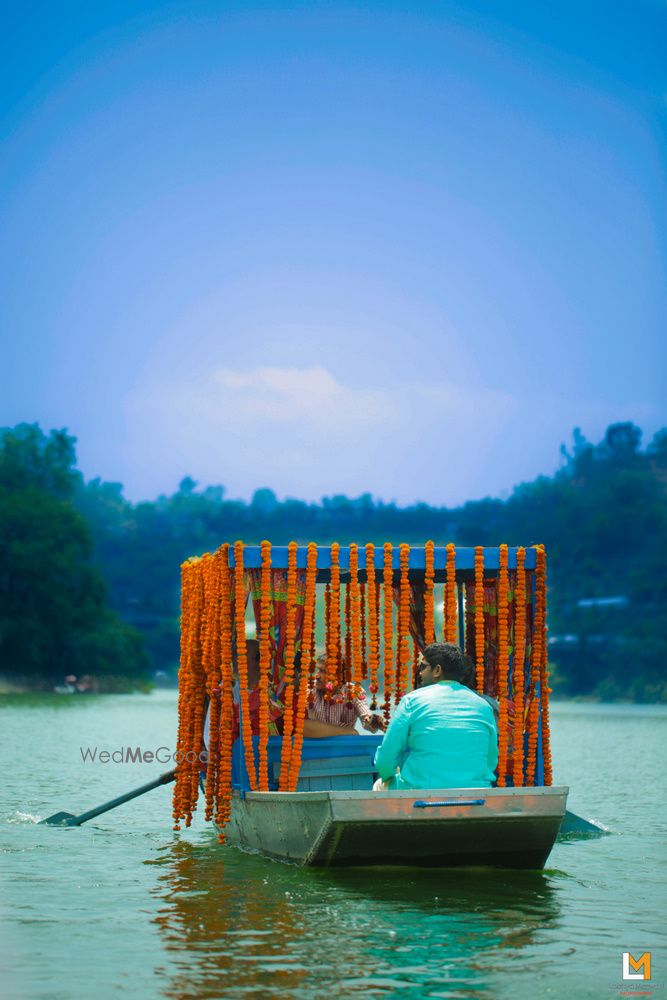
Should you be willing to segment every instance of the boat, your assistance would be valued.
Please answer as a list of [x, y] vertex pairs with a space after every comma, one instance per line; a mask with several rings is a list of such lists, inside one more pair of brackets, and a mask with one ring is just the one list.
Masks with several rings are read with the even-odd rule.
[[[176, 823], [189, 825], [198, 802], [197, 763], [191, 759], [201, 751], [207, 699], [210, 711], [207, 774], [201, 786], [208, 818], [216, 823], [221, 841], [292, 864], [320, 867], [360, 865], [454, 867], [466, 865], [542, 869], [560, 831], [579, 819], [566, 811], [568, 788], [552, 786], [546, 650], [546, 555], [543, 547], [458, 548], [453, 545], [347, 546], [246, 546], [238, 542], [182, 566], [182, 653], [179, 677], [179, 727], [174, 812]], [[385, 715], [414, 684], [416, 656], [441, 630], [444, 640], [458, 644], [475, 664], [474, 690], [498, 701], [499, 759], [496, 787], [373, 791], [375, 753], [382, 735], [361, 734], [320, 739], [304, 739], [300, 720], [313, 693], [316, 628], [323, 609], [328, 670], [352, 695], [365, 687]], [[248, 669], [245, 654], [245, 607], [251, 596], [259, 642], [260, 733], [253, 735], [249, 719]], [[276, 706], [283, 708], [283, 735], [270, 733]], [[240, 735], [234, 740], [234, 707], [239, 714]], [[317, 586], [326, 590], [326, 602], [317, 602]]]

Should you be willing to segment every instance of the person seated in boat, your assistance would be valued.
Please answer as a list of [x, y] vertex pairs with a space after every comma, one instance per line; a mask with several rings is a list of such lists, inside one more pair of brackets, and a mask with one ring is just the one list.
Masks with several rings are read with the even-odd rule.
[[456, 645], [448, 643], [435, 643], [426, 647], [419, 660], [421, 686], [403, 697], [397, 708], [375, 757], [375, 766], [380, 776], [373, 789], [377, 791], [397, 789], [492, 787], [497, 763], [497, 730], [491, 706], [463, 683], [467, 669], [466, 657]]
[[374, 713], [369, 709], [363, 690], [357, 698], [348, 698], [345, 685], [334, 688], [327, 680], [326, 656], [320, 656], [317, 661], [317, 670], [314, 683], [314, 702], [307, 709], [307, 720], [324, 722], [344, 729], [351, 734], [356, 734], [355, 723], [358, 718], [364, 730], [375, 733], [384, 726], [380, 715]]
[[[316, 661], [318, 668], [314, 683], [315, 693], [315, 704], [307, 708], [303, 726], [303, 734], [305, 738], [324, 738], [334, 736], [356, 735], [355, 722], [358, 717], [363, 726], [375, 733], [382, 723], [379, 716], [373, 716], [365, 704], [365, 695], [350, 702], [345, 701], [345, 687], [338, 688], [339, 698], [330, 701], [323, 699], [327, 688], [326, 673], [326, 662], [323, 656]], [[295, 659], [293, 709], [295, 716], [298, 709], [298, 692], [301, 668], [301, 657], [298, 653]], [[282, 736], [283, 728], [283, 718], [278, 723], [278, 731]]]

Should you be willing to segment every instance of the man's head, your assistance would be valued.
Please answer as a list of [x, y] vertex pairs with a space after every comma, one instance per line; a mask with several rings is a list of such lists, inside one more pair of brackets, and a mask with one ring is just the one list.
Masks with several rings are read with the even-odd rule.
[[419, 667], [421, 686], [428, 686], [443, 680], [453, 680], [463, 683], [468, 670], [467, 658], [462, 652], [459, 647], [451, 643], [433, 643], [425, 648], [419, 659]]

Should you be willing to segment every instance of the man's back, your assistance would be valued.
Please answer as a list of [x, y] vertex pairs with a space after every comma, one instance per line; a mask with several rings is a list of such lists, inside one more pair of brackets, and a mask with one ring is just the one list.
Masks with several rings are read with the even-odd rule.
[[444, 680], [411, 692], [402, 699], [375, 759], [380, 776], [385, 780], [400, 766], [400, 776], [391, 782], [393, 788], [489, 787], [495, 778], [494, 770], [497, 764], [497, 733], [492, 709], [482, 698], [459, 682]]

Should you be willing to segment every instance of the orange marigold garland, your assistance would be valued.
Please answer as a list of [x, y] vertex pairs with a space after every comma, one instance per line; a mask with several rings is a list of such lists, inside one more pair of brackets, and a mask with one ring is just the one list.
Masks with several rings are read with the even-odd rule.
[[446, 545], [446, 576], [444, 610], [445, 614], [445, 625], [444, 630], [445, 642], [457, 644], [457, 610], [456, 587], [455, 546], [452, 542]]
[[259, 748], [258, 783], [260, 791], [268, 791], [268, 733], [269, 711], [269, 677], [271, 666], [271, 650], [270, 633], [272, 604], [271, 587], [271, 543], [265, 539], [261, 544], [261, 578], [259, 664]]
[[[308, 546], [303, 627], [302, 646], [302, 665], [307, 661], [312, 663], [315, 658], [315, 610], [317, 567], [317, 546], [311, 542]], [[303, 739], [303, 731], [308, 699], [308, 677], [305, 669], [302, 669], [299, 686], [297, 711], [294, 729], [294, 739], [289, 764], [289, 775], [286, 786], [288, 791], [294, 791], [297, 785], [301, 763]]]
[[241, 720], [241, 733], [243, 740], [245, 761], [251, 790], [257, 790], [257, 773], [256, 769], [248, 697], [248, 672], [246, 642], [245, 609], [244, 550], [243, 541], [237, 541], [234, 546], [235, 569], [234, 574], [235, 600], [236, 642], [237, 661], [239, 677], [239, 685]]
[[399, 548], [400, 560], [399, 606], [398, 615], [398, 664], [395, 702], [397, 705], [407, 690], [411, 656], [410, 651], [410, 599], [409, 562], [410, 546], [406, 543], [401, 543]]
[[[297, 542], [290, 542], [288, 546], [287, 601], [286, 632], [284, 662], [285, 666], [284, 683], [285, 687], [284, 704], [285, 704], [281, 758], [280, 785], [280, 790], [286, 790], [289, 778], [289, 762], [291, 754], [294, 717], [294, 670], [296, 631], [297, 591]], [[306, 674], [306, 666], [302, 662], [302, 671]]]
[[499, 550], [499, 572], [497, 586], [497, 625], [498, 631], [497, 654], [498, 686], [499, 715], [498, 726], [498, 787], [506, 786], [506, 775], [508, 751], [508, 689], [509, 655], [508, 635], [509, 613], [508, 547], [504, 543]]
[[359, 698], [362, 692], [361, 636], [360, 599], [360, 592], [358, 568], [358, 545], [353, 542], [350, 546], [350, 581], [348, 587], [350, 595], [350, 631], [351, 635], [350, 650], [350, 657], [348, 664], [352, 685], [352, 698]]
[[186, 561], [181, 566], [181, 627], [180, 664], [178, 678], [178, 709], [177, 758], [176, 775], [173, 793], [173, 807], [174, 829], [180, 831], [180, 822], [185, 816], [189, 794], [189, 781], [186, 788], [187, 763], [185, 759], [187, 737], [190, 727], [190, 714], [192, 707], [190, 691], [189, 661], [192, 630], [194, 626], [191, 561]]
[[383, 657], [384, 679], [384, 694], [383, 712], [386, 724], [388, 724], [391, 712], [391, 703], [393, 676], [393, 571], [392, 548], [391, 543], [384, 543], [384, 565], [383, 572], [384, 594], [384, 609], [383, 620], [384, 638]]
[[[215, 821], [219, 831], [218, 838], [220, 844], [224, 842], [224, 827], [230, 818], [232, 789], [231, 784], [233, 724], [232, 665], [232, 580], [229, 564], [229, 546], [227, 542], [218, 549], [217, 562], [219, 576], [220, 612], [219, 622], [220, 644], [220, 699], [218, 745], [218, 767], [216, 777], [216, 806]], [[213, 713], [211, 719], [211, 734], [214, 734]]]
[[330, 582], [326, 655], [327, 661], [327, 683], [324, 698], [329, 700], [332, 693], [338, 685], [341, 661], [340, 636], [340, 568], [339, 557], [340, 547], [338, 543], [332, 543], [330, 551]]
[[434, 542], [430, 540], [425, 543], [425, 566], [424, 589], [424, 626], [425, 642], [427, 646], [435, 642], [434, 603]]
[[513, 783], [515, 787], [523, 786], [524, 742], [523, 730], [524, 726], [524, 665], [526, 645], [526, 587], [525, 564], [525, 548], [519, 547], [517, 551], [516, 589], [515, 594], [515, 614], [512, 688], [514, 701], [513, 766]]
[[349, 702], [352, 697], [351, 674], [352, 640], [351, 613], [351, 592], [349, 580], [345, 588], [344, 614], [345, 622], [345, 639], [344, 646], [345, 650], [344, 663], [344, 680], [346, 684], [346, 697]]
[[477, 692], [484, 693], [485, 649], [484, 593], [484, 548], [478, 545], [475, 549], [475, 660]]
[[526, 785], [534, 785], [536, 776], [536, 763], [540, 707], [538, 702], [537, 691], [542, 669], [543, 645], [545, 641], [545, 604], [546, 592], [544, 582], [545, 562], [541, 560], [540, 552], [541, 546], [536, 546], [535, 601], [533, 620], [531, 651], [531, 672], [529, 692], [528, 721], [528, 745], [526, 775]]
[[368, 677], [367, 638], [366, 607], [366, 586], [365, 581], [360, 581], [360, 606], [361, 628], [361, 679], [365, 681]]
[[540, 701], [542, 725], [542, 749], [544, 765], [544, 784], [549, 787], [552, 783], [552, 760], [550, 738], [549, 709], [549, 697], [548, 652], [546, 614], [546, 553], [543, 545], [538, 545], [536, 556], [536, 588], [539, 588], [542, 608], [542, 624], [543, 630], [540, 645], [541, 654], [540, 659]]
[[191, 686], [191, 695], [194, 707], [192, 712], [189, 739], [188, 767], [190, 787], [189, 804], [185, 818], [186, 826], [190, 826], [193, 813], [196, 809], [199, 791], [200, 755], [202, 751], [206, 693], [206, 679], [202, 661], [201, 628], [204, 606], [203, 560], [199, 559], [193, 562], [195, 591], [195, 623], [194, 636], [191, 645], [192, 654], [190, 662]]
[[[303, 669], [308, 669], [308, 697], [307, 702], [310, 707], [314, 706], [315, 696], [315, 676], [317, 663], [316, 658], [316, 586], [313, 598], [311, 620], [312, 618], [311, 631], [312, 635], [311, 650], [306, 649], [302, 641], [302, 662], [304, 665]], [[305, 620], [305, 609], [304, 611], [304, 622]]]
[[375, 546], [369, 542], [366, 546], [366, 565], [368, 600], [368, 639], [369, 661], [369, 689], [371, 696], [370, 710], [375, 711], [377, 707], [379, 654], [379, 616], [378, 595], [375, 572]]
[[203, 643], [203, 662], [206, 675], [210, 717], [209, 724], [209, 740], [206, 773], [205, 798], [205, 820], [210, 821], [213, 817], [215, 808], [219, 758], [219, 724], [221, 703], [219, 696], [220, 674], [220, 621], [219, 617], [220, 581], [216, 556], [206, 554], [203, 558], [206, 633]]

